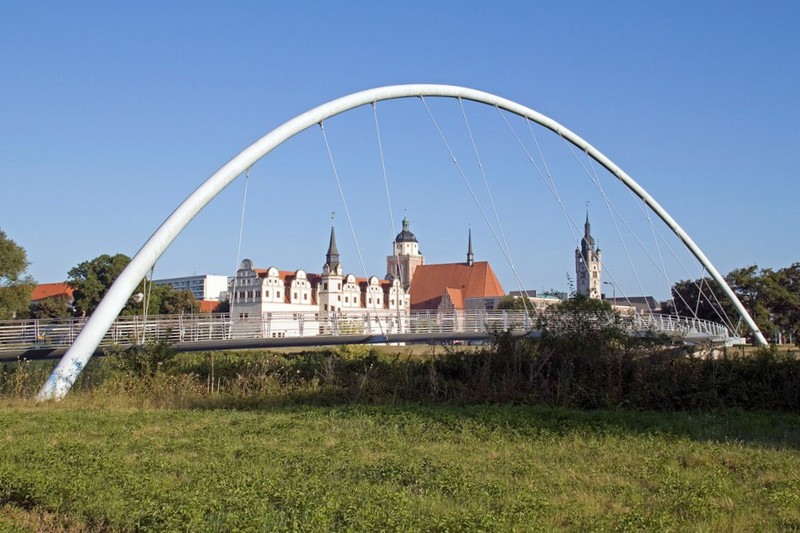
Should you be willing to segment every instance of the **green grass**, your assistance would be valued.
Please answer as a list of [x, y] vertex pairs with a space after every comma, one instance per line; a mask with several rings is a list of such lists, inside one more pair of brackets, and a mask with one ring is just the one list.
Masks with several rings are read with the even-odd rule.
[[127, 531], [407, 531], [654, 530], [757, 531], [800, 530], [800, 415], [729, 412], [702, 414], [572, 410], [524, 406], [481, 406], [451, 407], [414, 405], [276, 406], [250, 410], [177, 409], [141, 409], [135, 400], [80, 393], [59, 404], [38, 405], [26, 400], [7, 399], [0, 406], [0, 530]]

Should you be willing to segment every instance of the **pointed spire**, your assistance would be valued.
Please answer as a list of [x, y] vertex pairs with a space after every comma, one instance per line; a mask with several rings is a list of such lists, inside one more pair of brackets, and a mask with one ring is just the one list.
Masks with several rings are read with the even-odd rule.
[[590, 231], [591, 233], [589, 218], [588, 211], [589, 203], [587, 200], [586, 205], [585, 228], [585, 236], [588, 237], [590, 236]]
[[332, 221], [329, 246], [326, 256], [326, 263], [332, 272], [339, 264], [339, 254], [336, 242], [334, 225], [333, 224], [333, 217], [334, 213], [333, 212], [331, 217]]
[[588, 262], [590, 258], [589, 253], [595, 251], [595, 243], [593, 238], [591, 235], [591, 228], [589, 220], [588, 211], [589, 202], [587, 200], [586, 204], [586, 208], [585, 231], [584, 236], [581, 241], [581, 254], [584, 259], [584, 261]]
[[469, 229], [468, 245], [467, 262], [468, 267], [469, 266], [473, 266], [474, 262], [473, 257], [472, 245], [471, 234], [471, 226]]

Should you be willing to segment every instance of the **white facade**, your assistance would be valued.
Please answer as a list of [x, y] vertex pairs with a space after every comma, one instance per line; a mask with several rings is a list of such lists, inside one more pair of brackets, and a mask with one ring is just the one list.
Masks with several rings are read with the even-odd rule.
[[[285, 313], [289, 316], [302, 313], [350, 315], [396, 316], [400, 312], [407, 314], [410, 304], [410, 297], [403, 287], [400, 279], [381, 280], [376, 276], [361, 279], [352, 274], [343, 274], [342, 266], [339, 262], [334, 232], [332, 228], [331, 241], [322, 274], [310, 274], [303, 270], [281, 271], [274, 267], [258, 270], [250, 259], [244, 259], [230, 284], [232, 317], [240, 320], [258, 318], [274, 314]], [[317, 334], [311, 326], [306, 334]]]
[[216, 301], [221, 301], [227, 298], [228, 284], [228, 277], [221, 275], [207, 275], [199, 275], [153, 280], [154, 285], [168, 285], [177, 290], [190, 290], [197, 300]]

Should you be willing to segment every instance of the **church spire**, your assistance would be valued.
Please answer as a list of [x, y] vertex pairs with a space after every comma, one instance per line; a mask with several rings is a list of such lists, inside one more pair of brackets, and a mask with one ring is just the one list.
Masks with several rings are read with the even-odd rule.
[[589, 257], [589, 252], [595, 251], [595, 243], [593, 238], [591, 234], [591, 227], [588, 214], [588, 201], [586, 208], [585, 231], [584, 236], [581, 242], [581, 253], [585, 261], [588, 261]]
[[468, 267], [469, 266], [473, 266], [474, 261], [473, 258], [472, 244], [471, 233], [471, 226], [469, 229], [468, 243], [467, 262]]
[[586, 204], [585, 229], [585, 237], [588, 238], [591, 236], [591, 231], [588, 212], [588, 201]]
[[328, 250], [326, 254], [326, 265], [329, 267], [330, 271], [334, 271], [339, 264], [339, 254], [336, 242], [334, 225], [332, 221], [331, 229], [329, 246]]

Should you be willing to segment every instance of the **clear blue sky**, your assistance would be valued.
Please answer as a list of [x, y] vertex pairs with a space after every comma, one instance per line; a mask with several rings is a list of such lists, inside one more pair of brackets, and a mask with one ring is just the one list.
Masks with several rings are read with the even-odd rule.
[[[779, 268], [800, 260], [797, 241], [800, 182], [797, 148], [800, 143], [800, 3], [788, 2], [42, 2], [7, 1], [0, 4], [0, 228], [29, 251], [30, 272], [40, 283], [64, 280], [70, 267], [105, 252], [133, 255], [160, 223], [192, 190], [234, 155], [276, 126], [311, 107], [358, 90], [395, 83], [443, 83], [468, 86], [510, 98], [556, 119], [602, 150], [653, 194], [692, 236], [722, 272], [750, 264]], [[327, 243], [330, 211], [337, 211], [336, 226], [345, 270], [362, 273], [318, 129], [308, 131], [253, 166], [241, 254], [260, 266], [320, 271]], [[405, 207], [429, 262], [462, 261], [468, 224], [473, 227], [476, 258], [491, 260], [508, 291], [517, 286], [442, 145], [420, 101], [379, 104], [396, 227]], [[565, 288], [575, 243], [558, 208], [494, 111], [470, 106], [468, 112], [521, 278], [528, 288]], [[383, 275], [391, 238], [371, 109], [359, 109], [326, 125], [369, 274]], [[234, 272], [243, 182], [237, 181], [202, 212], [157, 264], [156, 277]], [[619, 288], [632, 295], [641, 292], [625, 264], [613, 220], [596, 188], [562, 144], [552, 143], [551, 165], [569, 211], [580, 223], [588, 200], [595, 231]], [[457, 103], [430, 102], [474, 184], [482, 183], [466, 143]], [[657, 273], [643, 278], [644, 290], [662, 297], [667, 291]], [[688, 276], [665, 259], [672, 281]], [[631, 221], [653, 240], [651, 229], [631, 215]], [[605, 178], [609, 191], [622, 187]]]

